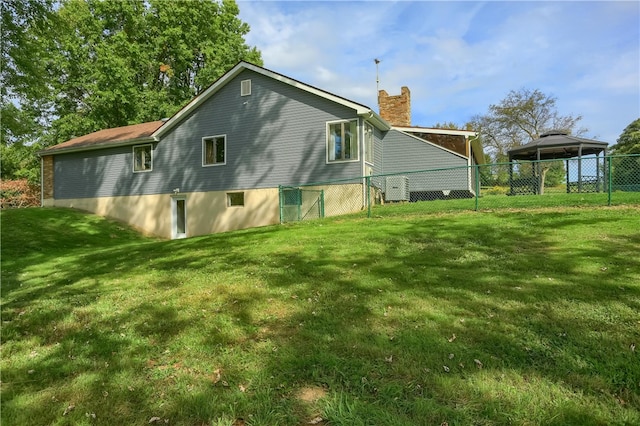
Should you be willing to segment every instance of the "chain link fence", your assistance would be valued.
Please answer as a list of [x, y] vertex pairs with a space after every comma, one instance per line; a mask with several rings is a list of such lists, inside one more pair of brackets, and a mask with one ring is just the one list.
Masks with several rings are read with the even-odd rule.
[[367, 207], [368, 197], [366, 191], [366, 178], [359, 177], [348, 179], [338, 180], [321, 183], [291, 186], [279, 186], [280, 204], [280, 223], [292, 222], [347, 214], [361, 211]]
[[441, 211], [565, 206], [611, 205], [628, 203], [640, 205], [640, 155], [623, 155], [619, 156], [595, 156], [558, 160], [524, 161], [478, 165], [466, 167], [435, 169], [362, 177], [319, 184], [280, 187], [280, 201], [281, 223], [353, 213], [365, 210], [371, 217], [372, 209], [389, 204], [410, 203], [418, 210]]

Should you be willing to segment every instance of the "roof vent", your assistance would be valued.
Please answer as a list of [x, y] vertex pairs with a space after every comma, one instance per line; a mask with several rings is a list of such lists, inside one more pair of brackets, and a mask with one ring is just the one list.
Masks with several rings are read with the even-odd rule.
[[565, 130], [561, 130], [555, 129], [556, 130], [551, 130], [544, 133], [540, 135], [541, 138], [544, 137], [560, 135], [565, 136], [569, 135], [569, 132]]

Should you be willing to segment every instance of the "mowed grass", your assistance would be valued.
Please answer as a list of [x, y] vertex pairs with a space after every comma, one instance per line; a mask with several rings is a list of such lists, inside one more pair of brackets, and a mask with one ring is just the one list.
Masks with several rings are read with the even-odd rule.
[[416, 204], [375, 208], [371, 219], [358, 215], [173, 241], [144, 238], [119, 223], [61, 208], [2, 211], [2, 298], [1, 421], [3, 425], [147, 425], [299, 425], [313, 423], [331, 425], [640, 425], [640, 205], [424, 214]]

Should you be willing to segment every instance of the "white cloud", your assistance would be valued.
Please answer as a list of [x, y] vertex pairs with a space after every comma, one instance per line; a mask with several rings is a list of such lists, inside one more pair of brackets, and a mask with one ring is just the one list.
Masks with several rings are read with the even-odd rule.
[[392, 94], [400, 93], [400, 86], [409, 86], [412, 94], [412, 111], [415, 124], [431, 125], [437, 122], [452, 121], [462, 124], [476, 114], [484, 113], [490, 104], [498, 102], [512, 89], [526, 88], [537, 89], [557, 97], [561, 113], [584, 114], [583, 124], [607, 140], [615, 139], [628, 123], [640, 116], [640, 43], [637, 26], [640, 15], [638, 2], [493, 2], [479, 3], [457, 2], [267, 2], [240, 1], [240, 18], [252, 27], [246, 41], [261, 50], [266, 67], [360, 103], [376, 108], [376, 69], [373, 59], [380, 58], [380, 87]]

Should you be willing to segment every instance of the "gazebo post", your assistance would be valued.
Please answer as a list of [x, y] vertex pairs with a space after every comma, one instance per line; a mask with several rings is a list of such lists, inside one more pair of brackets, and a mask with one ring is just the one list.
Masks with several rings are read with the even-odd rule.
[[569, 159], [567, 159], [566, 161], [565, 159], [566, 177], [566, 192], [569, 193], [570, 193], [570, 182], [569, 163]]
[[536, 193], [539, 195], [543, 195], [544, 193], [543, 183], [542, 178], [542, 172], [541, 159], [540, 150], [538, 147], [537, 152], [537, 157], [536, 155], [537, 161], [536, 163], [537, 167], [537, 189]]
[[578, 154], [578, 192], [582, 194], [582, 144], [579, 145]]

